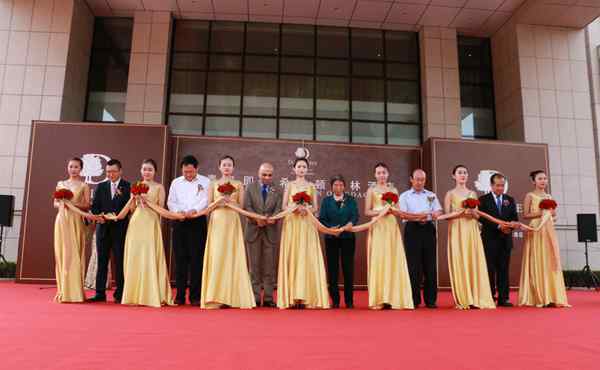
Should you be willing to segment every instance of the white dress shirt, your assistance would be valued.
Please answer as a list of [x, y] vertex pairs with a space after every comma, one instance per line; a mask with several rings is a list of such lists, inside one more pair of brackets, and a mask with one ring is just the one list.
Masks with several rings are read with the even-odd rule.
[[[430, 213], [440, 211], [442, 210], [440, 203], [435, 193], [425, 189], [421, 191], [416, 191], [413, 187], [400, 195], [399, 202], [399, 207], [401, 211], [411, 213]], [[431, 219], [429, 215], [428, 220]]]
[[172, 181], [167, 202], [168, 209], [173, 212], [188, 212], [193, 210], [200, 211], [204, 209], [208, 206], [208, 191], [210, 183], [210, 178], [201, 175], [197, 175], [196, 178], [191, 181], [186, 180], [185, 177], [181, 176]]

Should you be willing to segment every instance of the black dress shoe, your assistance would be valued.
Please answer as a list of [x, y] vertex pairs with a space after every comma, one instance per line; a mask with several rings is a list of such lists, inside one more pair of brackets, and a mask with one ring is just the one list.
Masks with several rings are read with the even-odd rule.
[[179, 306], [181, 306], [185, 305], [185, 299], [175, 299], [174, 303]]
[[338, 303], [333, 303], [332, 308], [340, 308], [340, 304]]
[[260, 300], [256, 300], [255, 303], [256, 303], [256, 307], [261, 307], [261, 301]]
[[200, 306], [200, 301], [198, 300], [194, 300], [190, 302], [191, 306], [198, 307]]
[[436, 309], [437, 307], [438, 306], [434, 303], [435, 304], [426, 304], [426, 307], [430, 309]]
[[348, 303], [344, 306], [348, 309], [352, 309], [354, 308], [353, 303]]
[[122, 300], [120, 299], [122, 298], [114, 298], [114, 303], [116, 304], [120, 304]]
[[97, 295], [88, 299], [86, 300], [89, 302], [106, 302], [106, 296], [101, 296]]
[[262, 305], [263, 307], [274, 308], [276, 307], [276, 304], [272, 301], [264, 301]]
[[498, 302], [498, 306], [503, 307], [513, 307], [513, 304], [511, 302], [507, 301], [500, 301], [502, 302]]

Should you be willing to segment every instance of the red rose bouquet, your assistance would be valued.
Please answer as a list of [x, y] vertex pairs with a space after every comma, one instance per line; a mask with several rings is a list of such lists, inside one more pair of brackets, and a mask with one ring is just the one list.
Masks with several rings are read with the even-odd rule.
[[392, 205], [396, 204], [398, 202], [399, 198], [397, 194], [393, 192], [387, 192], [382, 195], [382, 201], [386, 202], [387, 204]]
[[553, 210], [557, 208], [557, 202], [552, 199], [545, 199], [541, 201], [539, 205], [539, 208], [543, 210]]
[[466, 209], [473, 209], [477, 208], [480, 204], [479, 200], [475, 198], [466, 198], [462, 203], [462, 207]]
[[236, 190], [235, 186], [233, 185], [229, 182], [219, 185], [217, 189], [219, 193], [229, 196], [235, 192]]
[[303, 191], [304, 192], [299, 192], [293, 195], [292, 199], [294, 203], [301, 205], [308, 204], [309, 206], [312, 202], [312, 198], [310, 195]]
[[72, 199], [74, 195], [70, 190], [65, 188], [62, 188], [55, 191], [53, 197], [57, 200], [68, 200]]
[[138, 181], [131, 187], [131, 194], [133, 194], [135, 196], [139, 195], [146, 194], [149, 192], [149, 186], [146, 184], [142, 182]]

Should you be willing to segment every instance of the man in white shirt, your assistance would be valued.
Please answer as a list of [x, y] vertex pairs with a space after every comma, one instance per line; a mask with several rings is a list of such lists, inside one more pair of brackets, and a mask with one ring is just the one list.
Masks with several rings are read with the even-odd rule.
[[425, 189], [426, 173], [420, 169], [415, 169], [410, 177], [412, 187], [401, 195], [399, 201], [400, 209], [405, 212], [423, 215], [423, 220], [407, 221], [404, 230], [405, 249], [413, 296], [413, 301], [415, 308], [421, 304], [421, 280], [424, 284], [423, 297], [427, 308], [436, 308], [437, 292], [437, 279], [436, 230], [433, 221], [442, 214], [442, 209], [436, 194]]
[[198, 174], [198, 161], [194, 156], [188, 155], [183, 158], [180, 166], [182, 175], [172, 181], [167, 202], [168, 207], [170, 211], [184, 214], [187, 218], [182, 221], [175, 221], [173, 227], [173, 247], [176, 259], [176, 264], [175, 268], [177, 293], [175, 303], [179, 305], [185, 305], [186, 289], [189, 281], [189, 301], [192, 306], [200, 306], [200, 292], [204, 254], [207, 231], [207, 216], [198, 216], [198, 213], [208, 206], [208, 192], [210, 181], [207, 177]]

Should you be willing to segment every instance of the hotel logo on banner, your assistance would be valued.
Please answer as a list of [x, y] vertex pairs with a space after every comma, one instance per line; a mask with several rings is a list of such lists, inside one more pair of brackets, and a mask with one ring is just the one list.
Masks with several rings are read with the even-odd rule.
[[108, 156], [103, 154], [96, 154], [88, 153], [81, 156], [84, 165], [81, 174], [87, 184], [94, 185], [98, 184], [106, 180], [107, 178], [105, 174], [105, 166], [107, 162], [112, 159]]
[[[501, 173], [500, 171], [494, 170], [490, 170], [486, 169], [479, 172], [477, 180], [476, 179], [474, 183], [477, 190], [486, 194], [492, 191], [491, 186], [491, 176], [497, 173]], [[509, 181], [505, 176], [505, 186], [504, 193], [508, 193]]]

